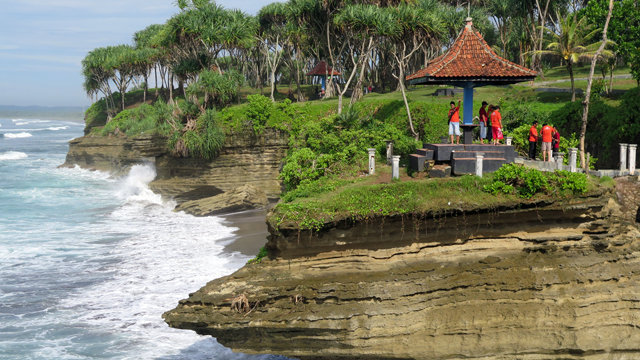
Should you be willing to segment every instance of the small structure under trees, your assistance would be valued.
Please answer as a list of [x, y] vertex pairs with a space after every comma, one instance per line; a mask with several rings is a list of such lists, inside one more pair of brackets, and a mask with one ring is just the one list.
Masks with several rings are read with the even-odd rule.
[[465, 132], [465, 143], [470, 143], [471, 139], [468, 135], [472, 128], [473, 110], [473, 88], [489, 85], [504, 85], [533, 80], [538, 74], [534, 71], [514, 63], [497, 55], [486, 42], [481, 34], [473, 29], [471, 17], [466, 19], [466, 25], [447, 52], [431, 61], [427, 67], [405, 78], [411, 85], [422, 84], [428, 85], [437, 84], [443, 84], [456, 86], [464, 88], [463, 120], [462, 126]]
[[321, 87], [322, 90], [326, 90], [326, 82], [327, 76], [341, 76], [342, 74], [331, 67], [327, 65], [326, 61], [320, 61], [313, 69], [306, 74], [306, 76], [320, 77]]

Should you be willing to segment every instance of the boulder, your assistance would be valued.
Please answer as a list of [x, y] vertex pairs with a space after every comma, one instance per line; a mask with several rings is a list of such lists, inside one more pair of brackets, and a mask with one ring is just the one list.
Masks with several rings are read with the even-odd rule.
[[265, 207], [268, 203], [267, 197], [264, 191], [251, 185], [243, 185], [232, 190], [218, 195], [195, 200], [186, 201], [178, 205], [174, 211], [183, 211], [196, 216], [207, 216]]

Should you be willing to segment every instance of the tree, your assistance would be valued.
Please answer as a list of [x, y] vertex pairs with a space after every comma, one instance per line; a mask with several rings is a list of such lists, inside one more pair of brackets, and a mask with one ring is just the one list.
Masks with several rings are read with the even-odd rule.
[[397, 73], [392, 74], [398, 81], [407, 113], [410, 131], [417, 140], [419, 136], [414, 127], [406, 94], [405, 81], [407, 67], [410, 60], [416, 51], [420, 49], [423, 44], [428, 43], [432, 41], [437, 43], [444, 33], [444, 28], [437, 18], [431, 14], [421, 9], [417, 9], [409, 5], [402, 4], [394, 8], [386, 8], [390, 16], [390, 20], [384, 22], [390, 25], [385, 32], [393, 47], [392, 55], [395, 60], [395, 65]]
[[[600, 46], [599, 42], [591, 43], [593, 37], [601, 30], [595, 29], [593, 25], [589, 23], [586, 16], [582, 16], [578, 18], [577, 14], [570, 16], [562, 17], [558, 12], [558, 33], [547, 31], [551, 34], [552, 40], [547, 46], [547, 50], [537, 51], [536, 53], [542, 55], [547, 54], [561, 57], [565, 62], [571, 81], [572, 102], [575, 101], [575, 87], [573, 71], [573, 66], [582, 59], [591, 59], [594, 55], [596, 49]], [[605, 56], [612, 56], [610, 51], [606, 50], [601, 53]]]
[[[344, 59], [348, 58], [351, 62], [352, 67], [348, 79], [342, 88], [338, 84], [338, 114], [342, 113], [343, 97], [355, 75], [360, 69], [360, 74], [357, 82], [352, 94], [351, 105], [361, 96], [365, 68], [371, 52], [374, 47], [374, 37], [377, 36], [380, 30], [390, 19], [387, 13], [380, 10], [376, 5], [350, 5], [340, 10], [335, 17], [334, 22], [344, 37], [342, 49], [346, 49], [347, 53], [343, 55], [339, 53], [338, 57]], [[333, 63], [335, 63], [333, 52], [329, 51]], [[347, 70], [346, 65], [342, 69]]]
[[109, 81], [113, 75], [113, 70], [107, 66], [109, 52], [107, 48], [101, 47], [102, 48], [97, 48], [89, 52], [82, 61], [82, 69], [85, 80], [83, 85], [85, 90], [89, 96], [97, 96], [101, 92], [104, 96], [108, 119], [115, 115], [115, 106]]
[[580, 135], [580, 155], [581, 167], [587, 172], [589, 166], [585, 160], [585, 136], [586, 132], [589, 108], [589, 104], [591, 93], [591, 88], [596, 64], [599, 58], [608, 42], [607, 39], [607, 31], [611, 18], [614, 5], [613, 0], [609, 0], [609, 7], [602, 35], [602, 40], [600, 45], [592, 59], [586, 92], [584, 101], [583, 102], [583, 106], [582, 125]]
[[[632, 74], [640, 86], [640, 36], [637, 35], [640, 33], [640, 2], [633, 0], [621, 0], [616, 2], [612, 15], [609, 27], [609, 37], [614, 43], [612, 50], [626, 61], [630, 66]], [[604, 22], [608, 12], [608, 0], [590, 0], [585, 10], [586, 15], [592, 23], [601, 24]]]
[[260, 48], [266, 60], [269, 71], [269, 80], [271, 89], [270, 96], [271, 100], [275, 102], [274, 94], [275, 90], [276, 72], [279, 65], [283, 57], [284, 45], [289, 42], [289, 35], [287, 27], [288, 10], [288, 6], [284, 3], [275, 2], [265, 6], [259, 11], [258, 18], [260, 26], [259, 27], [258, 37], [260, 44]]

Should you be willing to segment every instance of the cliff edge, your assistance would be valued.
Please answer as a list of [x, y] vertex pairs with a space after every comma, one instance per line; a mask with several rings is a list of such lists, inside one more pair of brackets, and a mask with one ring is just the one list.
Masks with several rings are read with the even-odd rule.
[[163, 316], [170, 326], [216, 337], [221, 344], [240, 352], [277, 354], [304, 359], [630, 359], [640, 356], [640, 231], [632, 219], [608, 193], [560, 203], [532, 204], [501, 210], [482, 209], [445, 216], [419, 215], [374, 218], [354, 223], [344, 221], [320, 232], [292, 231], [272, 233], [267, 244], [273, 257], [256, 264], [249, 264], [233, 274], [210, 282]]

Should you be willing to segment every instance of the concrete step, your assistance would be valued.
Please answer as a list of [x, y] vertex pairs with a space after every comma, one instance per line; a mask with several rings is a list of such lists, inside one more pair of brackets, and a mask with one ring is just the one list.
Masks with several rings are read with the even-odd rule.
[[426, 156], [427, 158], [427, 160], [433, 160], [434, 158], [434, 151], [429, 149], [424, 149], [417, 149], [416, 152], [419, 155]]
[[500, 151], [476, 151], [456, 150], [451, 152], [452, 159], [461, 158], [473, 158], [475, 159], [477, 153], [483, 153], [485, 158], [503, 158], [504, 156], [504, 152]]
[[410, 154], [409, 157], [409, 169], [412, 171], [416, 172], [420, 172], [425, 171], [425, 163], [428, 161], [428, 157], [424, 155], [416, 154]]
[[[452, 160], [452, 171], [454, 175], [475, 174], [476, 172], [476, 161], [475, 157], [473, 158], [456, 158]], [[508, 163], [506, 158], [483, 158], [483, 173], [489, 173], [497, 171], [501, 166]]]

